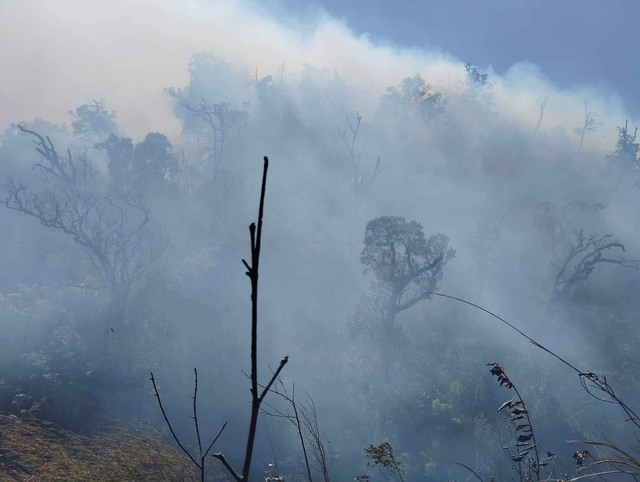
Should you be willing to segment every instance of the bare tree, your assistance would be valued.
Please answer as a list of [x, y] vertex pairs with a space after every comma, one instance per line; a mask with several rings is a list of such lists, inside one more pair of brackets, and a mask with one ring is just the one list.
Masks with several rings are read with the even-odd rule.
[[585, 99], [584, 104], [584, 119], [583, 126], [575, 129], [575, 133], [580, 135], [579, 149], [582, 149], [584, 139], [587, 132], [591, 132], [595, 131], [598, 126], [605, 125], [602, 121], [597, 123], [596, 119], [597, 113], [593, 111], [589, 111], [588, 107], [588, 103]]
[[575, 241], [569, 245], [569, 250], [561, 264], [553, 264], [557, 270], [546, 312], [547, 316], [552, 315], [554, 310], [561, 301], [566, 298], [577, 284], [588, 279], [597, 266], [604, 263], [614, 264], [627, 268], [640, 269], [640, 261], [627, 259], [623, 254], [625, 250], [624, 245], [611, 234], [599, 236], [594, 234], [586, 236], [583, 230], [579, 230], [574, 233]]
[[184, 104], [185, 109], [195, 117], [204, 121], [205, 135], [205, 141], [201, 146], [203, 151], [207, 156], [207, 160], [212, 164], [213, 178], [214, 185], [226, 156], [226, 146], [229, 132], [238, 126], [244, 118], [246, 113], [243, 111], [233, 108], [231, 104], [225, 103], [212, 104], [203, 98], [197, 106], [187, 103]]
[[336, 127], [338, 133], [342, 139], [347, 150], [351, 164], [353, 180], [353, 186], [354, 192], [358, 195], [363, 195], [371, 185], [376, 176], [387, 168], [381, 166], [381, 155], [377, 156], [374, 168], [370, 174], [365, 177], [362, 166], [362, 156], [364, 152], [365, 142], [363, 141], [358, 149], [357, 143], [358, 137], [361, 125], [362, 115], [356, 113], [353, 123], [348, 116], [345, 116], [349, 132]]
[[[39, 192], [29, 191], [25, 185], [9, 179], [4, 186], [6, 195], [4, 202], [6, 207], [37, 219], [44, 226], [63, 232], [83, 248], [102, 286], [108, 288], [110, 299], [109, 320], [120, 322], [124, 321], [128, 299], [132, 289], [156, 263], [167, 246], [167, 238], [149, 228], [150, 212], [141, 195], [127, 195], [113, 199], [87, 190], [85, 181], [83, 185], [79, 184], [78, 167], [69, 150], [66, 157], [60, 156], [49, 138], [19, 126], [21, 131], [33, 135], [37, 151], [43, 161], [34, 165], [44, 173], [50, 186]], [[88, 172], [86, 156], [81, 161], [82, 172]]]

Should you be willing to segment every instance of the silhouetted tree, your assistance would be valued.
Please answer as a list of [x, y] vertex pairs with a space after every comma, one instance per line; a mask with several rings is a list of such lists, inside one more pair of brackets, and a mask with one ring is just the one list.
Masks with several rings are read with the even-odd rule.
[[604, 125], [604, 122], [597, 122], [596, 119], [597, 113], [593, 111], [589, 111], [588, 107], [588, 103], [585, 99], [584, 104], [584, 119], [583, 126], [575, 129], [575, 133], [580, 135], [579, 148], [580, 149], [582, 148], [585, 136], [589, 132], [595, 131], [598, 126]]
[[572, 291], [575, 286], [582, 281], [586, 281], [598, 265], [605, 263], [618, 265], [627, 268], [640, 269], [640, 261], [627, 259], [623, 254], [625, 251], [624, 245], [612, 235], [608, 234], [600, 236], [596, 235], [585, 235], [583, 229], [574, 233], [575, 241], [569, 245], [569, 249], [562, 263], [554, 266], [557, 270], [547, 308], [547, 316], [553, 315], [555, 309]]
[[179, 164], [172, 152], [172, 145], [165, 135], [160, 133], [149, 133], [142, 142], [138, 143], [135, 147], [132, 167], [131, 172], [133, 180], [133, 184], [137, 190], [142, 191], [149, 188], [157, 188], [169, 185], [174, 181], [179, 169]]
[[382, 102], [391, 105], [401, 105], [409, 108], [416, 112], [419, 117], [425, 121], [429, 121], [444, 113], [447, 105], [447, 101], [440, 92], [436, 91], [432, 85], [426, 83], [419, 73], [412, 77], [408, 77], [404, 79], [398, 87], [388, 87], [385, 94], [382, 97]]
[[637, 133], [637, 127], [633, 130], [633, 135], [630, 134], [628, 128], [628, 121], [625, 121], [624, 127], [618, 127], [618, 138], [616, 144], [616, 148], [614, 153], [605, 157], [608, 166], [618, 169], [624, 172], [634, 171], [640, 168], [640, 161], [639, 157], [640, 151], [640, 143], [636, 143]]
[[386, 302], [384, 321], [384, 330], [387, 335], [394, 336], [396, 331], [395, 322], [396, 315], [423, 300], [430, 299], [430, 293], [436, 290], [443, 275], [443, 269], [447, 262], [455, 256], [455, 251], [448, 246], [448, 237], [442, 234], [436, 234], [426, 238], [421, 225], [415, 221], [407, 221], [402, 217], [384, 216], [370, 220], [366, 227], [364, 241], [365, 246], [361, 254], [361, 261], [365, 266], [367, 271], [373, 272], [376, 277], [375, 289], [382, 292]]
[[116, 132], [117, 126], [114, 120], [116, 116], [115, 111], [110, 111], [106, 109], [103, 101], [94, 100], [89, 104], [84, 104], [78, 107], [73, 111], [69, 110], [69, 114], [75, 118], [71, 124], [74, 134], [79, 136], [94, 135], [103, 138]]
[[84, 249], [102, 285], [108, 289], [110, 297], [110, 320], [117, 322], [123, 322], [129, 296], [133, 287], [158, 260], [167, 245], [166, 238], [149, 228], [150, 212], [141, 195], [127, 195], [122, 197], [110, 198], [89, 190], [77, 180], [78, 167], [69, 149], [66, 156], [60, 156], [51, 140], [19, 125], [20, 130], [33, 136], [37, 151], [45, 162], [36, 164], [47, 176], [48, 186], [40, 192], [29, 191], [25, 185], [9, 179], [4, 186], [6, 195], [4, 202], [7, 208], [24, 213], [39, 220], [42, 225], [65, 233]]
[[366, 227], [361, 261], [366, 267], [365, 272], [373, 272], [375, 279], [370, 293], [362, 297], [347, 321], [348, 328], [353, 332], [367, 331], [377, 338], [379, 346], [385, 379], [390, 380], [390, 363], [393, 350], [401, 346], [402, 332], [396, 321], [397, 315], [423, 300], [430, 299], [432, 293], [438, 289], [438, 284], [443, 276], [443, 269], [447, 262], [455, 256], [455, 251], [448, 246], [448, 237], [442, 234], [436, 234], [426, 238], [421, 225], [415, 221], [407, 221], [402, 217], [384, 216], [370, 220]]
[[131, 173], [134, 150], [132, 139], [120, 137], [112, 133], [105, 141], [95, 144], [95, 148], [106, 151], [107, 156], [109, 160], [108, 165], [108, 170], [113, 188], [117, 191], [126, 192], [131, 188]]

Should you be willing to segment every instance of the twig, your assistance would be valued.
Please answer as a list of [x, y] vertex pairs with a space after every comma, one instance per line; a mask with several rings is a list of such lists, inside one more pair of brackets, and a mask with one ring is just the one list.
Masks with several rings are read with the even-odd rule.
[[150, 372], [150, 380], [152, 383], [156, 398], [157, 398], [160, 409], [168, 428], [174, 439], [183, 452], [188, 456], [195, 465], [199, 468], [199, 464], [189, 452], [182, 444], [175, 432], [171, 424], [163, 406], [159, 392], [154, 377], [153, 372]]
[[199, 429], [197, 413], [197, 380], [198, 382], [197, 370], [194, 368], [195, 379], [193, 401], [193, 418], [196, 432], [199, 451], [199, 455], [200, 463], [195, 459], [183, 445], [174, 430], [167, 415], [163, 405], [161, 399], [155, 380], [153, 372], [150, 373], [150, 379], [153, 385], [154, 393], [167, 426], [174, 439], [180, 448], [189, 458], [198, 469], [200, 473], [201, 482], [205, 482], [205, 466], [206, 458], [215, 443], [222, 434], [226, 427], [228, 422], [224, 423], [218, 433], [204, 453], [202, 450], [201, 439]]
[[580, 378], [581, 384], [588, 394], [599, 400], [603, 400], [593, 395], [585, 381], [588, 380], [594, 387], [608, 395], [612, 402], [618, 404], [629, 418], [627, 420], [632, 422], [636, 427], [640, 428], [640, 416], [630, 407], [618, 397], [606, 380], [606, 377], [598, 375], [592, 372], [580, 370], [563, 358], [542, 345], [511, 323], [491, 311], [471, 302], [461, 298], [437, 292], [425, 292], [426, 295], [432, 295], [450, 299], [466, 304], [482, 311], [490, 315], [503, 323], [531, 342], [532, 344], [546, 352], [576, 372]]
[[468, 466], [462, 463], [454, 461], [450, 462], [457, 465], [458, 465], [466, 469], [470, 472], [481, 482], [483, 482], [480, 476], [472, 469]]

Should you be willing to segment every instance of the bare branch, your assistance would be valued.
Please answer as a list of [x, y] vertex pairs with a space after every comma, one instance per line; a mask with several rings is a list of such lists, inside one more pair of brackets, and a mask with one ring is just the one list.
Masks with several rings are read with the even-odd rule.
[[222, 453], [213, 453], [212, 456], [213, 457], [220, 461], [227, 470], [229, 473], [236, 481], [240, 482], [244, 480], [242, 476], [236, 472], [234, 468], [231, 466]]
[[163, 405], [161, 399], [154, 376], [152, 371], [150, 374], [150, 380], [153, 386], [155, 397], [156, 397], [163, 416], [166, 424], [170, 431], [174, 439], [180, 448], [199, 469], [200, 466], [193, 456], [189, 452], [182, 444], [175, 432], [170, 422]]

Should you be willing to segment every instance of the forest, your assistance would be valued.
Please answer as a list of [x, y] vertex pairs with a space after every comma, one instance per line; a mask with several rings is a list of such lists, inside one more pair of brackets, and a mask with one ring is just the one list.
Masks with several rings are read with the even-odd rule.
[[0, 481], [400, 481], [515, 481], [640, 480], [640, 401], [637, 316], [640, 311], [640, 217], [640, 145], [635, 121], [594, 91], [562, 92], [523, 66], [506, 76], [470, 62], [433, 61], [408, 73], [392, 70], [394, 80], [379, 88], [336, 68], [275, 62], [265, 71], [220, 52], [212, 49], [190, 53], [182, 84], [167, 80], [158, 98], [169, 114], [166, 131], [141, 121], [163, 110], [143, 102], [134, 107], [148, 112], [120, 113], [107, 98], [90, 98], [59, 113], [12, 120], [0, 133], [0, 250]]

